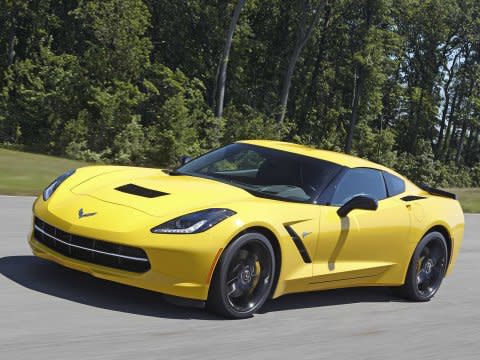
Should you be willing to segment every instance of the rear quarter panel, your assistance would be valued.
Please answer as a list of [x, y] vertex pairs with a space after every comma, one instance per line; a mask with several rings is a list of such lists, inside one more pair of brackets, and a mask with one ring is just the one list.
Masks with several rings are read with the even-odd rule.
[[464, 231], [464, 215], [461, 207], [458, 201], [451, 199], [438, 196], [424, 195], [426, 198], [421, 200], [415, 201], [409, 204], [411, 212], [411, 232], [409, 242], [418, 243], [423, 237], [427, 233], [433, 228], [439, 226], [445, 229], [448, 234], [451, 247], [450, 251], [449, 264], [447, 271], [447, 275], [452, 271], [462, 242]]

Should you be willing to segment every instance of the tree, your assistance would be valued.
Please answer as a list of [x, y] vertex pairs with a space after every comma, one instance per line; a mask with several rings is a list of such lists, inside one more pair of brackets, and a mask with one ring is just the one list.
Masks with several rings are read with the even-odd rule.
[[151, 42], [147, 35], [150, 19], [150, 15], [147, 8], [142, 0], [115, 0], [93, 1], [81, 1], [79, 7], [72, 12], [76, 18], [82, 24], [81, 28], [85, 35], [82, 57], [85, 65], [91, 75], [100, 84], [107, 83], [113, 80], [128, 81], [134, 81], [140, 78], [142, 73], [149, 63], [149, 57], [152, 46]]
[[398, 53], [398, 37], [392, 31], [393, 20], [392, 11], [393, 3], [388, 0], [363, 0], [356, 4], [361, 15], [352, 21], [350, 48], [352, 52], [352, 71], [351, 110], [347, 136], [344, 149], [346, 153], [351, 153], [353, 146], [353, 142], [356, 128], [362, 115], [365, 121], [377, 121], [382, 112], [382, 88], [386, 78], [385, 73], [393, 68], [391, 63], [395, 64]]
[[395, 167], [413, 178], [441, 186], [458, 185], [480, 185], [480, 4], [479, 0], [297, 0], [293, 1], [227, 0], [62, 0], [0, 0], [0, 144], [93, 161], [164, 166], [174, 166], [179, 155], [197, 155], [218, 146], [244, 138], [261, 138], [293, 141], [331, 150], [347, 152]]
[[280, 113], [277, 119], [279, 123], [283, 122], [285, 118], [287, 106], [293, 75], [298, 61], [303, 50], [311, 36], [315, 27], [318, 25], [323, 7], [325, 3], [324, 1], [319, 1], [316, 5], [312, 6], [308, 0], [302, 0], [302, 8], [299, 22], [297, 32], [295, 44], [292, 52], [290, 56], [286, 70], [283, 76], [282, 87], [279, 104], [280, 108]]
[[225, 92], [227, 76], [227, 71], [230, 53], [230, 51], [232, 44], [234, 32], [242, 10], [247, 0], [238, 0], [234, 10], [228, 30], [226, 35], [226, 39], [223, 51], [220, 62], [218, 68], [216, 83], [218, 88], [217, 89], [218, 94], [217, 98], [215, 114], [218, 117], [223, 117]]

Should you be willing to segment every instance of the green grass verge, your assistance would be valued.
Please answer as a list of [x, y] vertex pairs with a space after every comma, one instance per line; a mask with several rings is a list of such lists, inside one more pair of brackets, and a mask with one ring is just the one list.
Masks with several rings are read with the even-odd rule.
[[0, 149], [0, 194], [7, 195], [37, 195], [55, 178], [69, 169], [76, 168], [87, 165], [86, 163], [49, 156], [9, 150]]
[[455, 188], [446, 190], [456, 194], [460, 202], [465, 213], [480, 213], [480, 188]]
[[[56, 177], [69, 169], [76, 168], [87, 165], [86, 163], [49, 156], [9, 150], [0, 149], [0, 194], [7, 195], [37, 195]], [[472, 213], [480, 213], [480, 188], [457, 188], [459, 189], [447, 189], [458, 195], [460, 201], [465, 212]]]

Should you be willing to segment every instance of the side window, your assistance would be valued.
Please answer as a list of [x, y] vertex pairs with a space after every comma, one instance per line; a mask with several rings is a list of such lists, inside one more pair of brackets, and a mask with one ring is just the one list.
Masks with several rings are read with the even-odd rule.
[[360, 195], [368, 196], [378, 200], [386, 199], [387, 194], [383, 177], [381, 172], [377, 170], [365, 168], [356, 168], [347, 170], [336, 186], [331, 202], [332, 205], [341, 206], [354, 197]]
[[387, 188], [389, 198], [390, 197], [395, 196], [404, 192], [406, 188], [404, 180], [387, 172], [383, 172]]

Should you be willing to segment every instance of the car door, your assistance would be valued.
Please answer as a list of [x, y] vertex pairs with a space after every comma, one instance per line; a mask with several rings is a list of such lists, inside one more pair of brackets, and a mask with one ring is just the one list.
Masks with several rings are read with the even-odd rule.
[[[327, 204], [321, 206], [320, 215], [320, 229], [315, 254], [313, 270], [312, 288], [324, 288], [333, 287], [336, 281], [346, 281], [350, 284], [363, 284], [376, 281], [384, 272], [394, 267], [401, 259], [410, 227], [410, 214], [405, 202], [401, 200], [399, 195], [389, 197], [383, 174], [379, 170], [367, 168], [355, 168], [345, 170], [338, 180], [334, 182], [329, 190], [330, 194], [330, 199]], [[349, 200], [358, 195], [370, 196], [378, 201], [378, 207], [376, 211], [355, 209], [342, 219], [336, 211]]]

